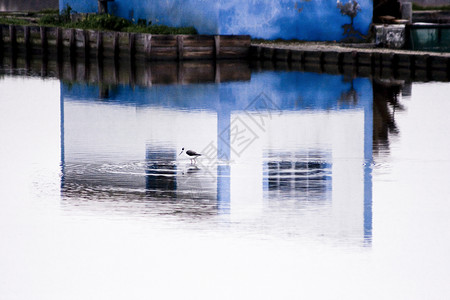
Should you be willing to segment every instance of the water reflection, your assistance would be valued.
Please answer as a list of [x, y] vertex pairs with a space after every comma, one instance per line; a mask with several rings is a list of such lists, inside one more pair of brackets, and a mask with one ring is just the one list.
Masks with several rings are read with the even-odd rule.
[[[232, 62], [215, 66], [214, 78], [190, 71], [190, 81], [178, 71], [176, 77], [169, 80], [159, 80], [167, 76], [152, 72], [161, 68], [158, 64], [150, 69], [152, 76], [144, 85], [94, 84], [61, 81], [62, 155], [63, 161], [62, 198], [63, 208], [70, 210], [110, 211], [142, 217], [151, 216], [172, 216], [184, 221], [201, 220], [217, 229], [219, 224], [242, 224], [240, 230], [279, 236], [334, 240], [359, 245], [371, 244], [371, 176], [372, 142], [372, 85], [369, 79], [307, 72], [261, 71], [249, 73], [246, 63]], [[196, 163], [177, 154], [183, 146], [203, 154]], [[232, 70], [244, 70], [243, 73], [222, 76]]]
[[406, 82], [402, 80], [373, 79], [373, 85], [374, 129], [374, 149], [375, 153], [384, 152], [389, 152], [389, 139], [391, 136], [395, 136], [399, 134], [399, 130], [395, 118], [396, 112], [400, 112], [404, 110], [404, 107], [401, 102], [402, 95], [407, 97], [411, 95], [411, 82]]
[[[31, 63], [29, 69], [0, 69], [1, 189], [0, 263], [6, 276], [0, 292], [3, 298], [32, 299], [37, 295], [58, 299], [77, 298], [135, 298], [152, 292], [156, 297], [209, 299], [220, 290], [227, 291], [218, 298], [229, 299], [247, 293], [249, 298], [290, 298], [294, 295], [322, 298], [384, 298], [388, 295], [403, 295], [409, 299], [438, 298], [448, 294], [447, 282], [448, 272], [449, 233], [441, 228], [448, 228], [449, 189], [444, 172], [449, 168], [450, 145], [444, 137], [448, 131], [448, 83], [410, 83], [411, 79], [389, 78], [359, 78], [345, 74], [322, 74], [315, 72], [256, 69], [246, 78], [234, 73], [235, 79], [186, 83], [178, 74], [173, 82], [156, 83], [157, 74], [152, 73], [152, 81], [137, 77], [133, 85], [104, 76], [105, 81], [78, 79], [74, 81], [40, 78], [40, 65]], [[204, 152], [195, 165], [178, 153], [182, 147]], [[374, 230], [372, 246], [372, 180], [374, 203]], [[107, 99], [99, 92], [102, 85], [108, 89]], [[55, 70], [49, 60], [48, 77]], [[173, 281], [182, 286], [173, 290]]]

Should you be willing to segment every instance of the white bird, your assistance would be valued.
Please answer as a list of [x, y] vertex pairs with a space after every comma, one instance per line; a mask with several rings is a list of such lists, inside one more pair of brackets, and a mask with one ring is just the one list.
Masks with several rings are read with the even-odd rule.
[[[191, 150], [187, 150], [186, 152], [185, 150], [185, 154], [190, 158], [191, 162], [191, 165], [194, 161], [196, 164], [196, 159], [197, 157], [203, 155], [199, 153], [198, 153], [195, 151]], [[184, 147], [183, 147], [179, 155], [181, 155], [184, 151]]]

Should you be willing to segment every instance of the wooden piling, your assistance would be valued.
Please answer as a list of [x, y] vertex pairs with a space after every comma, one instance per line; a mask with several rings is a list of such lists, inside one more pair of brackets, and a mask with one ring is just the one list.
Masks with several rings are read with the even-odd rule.
[[30, 40], [30, 27], [28, 26], [23, 26], [24, 36], [25, 50], [27, 54], [31, 52], [30, 45], [31, 45]]
[[119, 57], [119, 33], [117, 32], [115, 32], [113, 38], [113, 52], [114, 60], [117, 61]]
[[177, 35], [177, 56], [179, 61], [183, 60], [184, 53], [184, 49], [183, 44], [184, 44], [184, 40], [183, 36], [179, 35], [178, 37]]
[[3, 43], [4, 45], [3, 38], [3, 25], [0, 24], [0, 56], [3, 52]]
[[[214, 53], [214, 58], [217, 59], [215, 60], [220, 59], [220, 37], [219, 35], [215, 35], [214, 38], [214, 49], [213, 47]], [[259, 50], [261, 49], [260, 47]], [[260, 54], [260, 51], [259, 52]]]
[[146, 60], [151, 60], [152, 58], [152, 37], [151, 35], [147, 35], [145, 36], [144, 45], [144, 49], [145, 55], [144, 55]]
[[47, 55], [48, 47], [47, 32], [47, 28], [43, 26], [40, 26], [40, 37], [42, 52], [44, 56]]
[[59, 28], [58, 26], [56, 33], [56, 41], [57, 55], [57, 59], [58, 61], [62, 61], [63, 47], [63, 37], [62, 28]]
[[76, 56], [76, 34], [75, 29], [71, 29], [70, 31], [69, 40], [69, 51], [70, 59], [74, 59]]
[[134, 60], [136, 48], [135, 41], [135, 33], [130, 33], [128, 34], [129, 40], [129, 52], [130, 60]]
[[90, 43], [89, 32], [87, 30], [83, 30], [83, 35], [82, 33], [83, 41], [84, 53], [85, 61], [89, 61], [90, 51]]
[[48, 73], [48, 60], [46, 55], [44, 55], [42, 56], [41, 65], [41, 76], [43, 77], [47, 77]]
[[16, 52], [17, 50], [17, 41], [16, 30], [16, 26], [12, 25], [9, 25], [9, 29], [10, 43], [12, 52]]
[[96, 43], [97, 47], [97, 55], [96, 55], [98, 59], [102, 59], [103, 57], [103, 32], [99, 31], [97, 33], [97, 39]]

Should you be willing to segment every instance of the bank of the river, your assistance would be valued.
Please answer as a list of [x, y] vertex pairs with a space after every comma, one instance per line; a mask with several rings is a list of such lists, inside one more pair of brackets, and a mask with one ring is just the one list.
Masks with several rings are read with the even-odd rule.
[[328, 65], [335, 65], [341, 67], [345, 65], [352, 65], [358, 67], [365, 67], [373, 69], [378, 68], [388, 68], [404, 70], [412, 73], [421, 72], [438, 72], [450, 79], [450, 53], [427, 52], [381, 48], [376, 48], [370, 44], [350, 44], [323, 42], [299, 42], [277, 41], [272, 42], [268, 41], [253, 41], [250, 47], [249, 56], [255, 60], [284, 62], [306, 64], [316, 64], [321, 66]]
[[224, 59], [247, 59], [250, 45], [250, 36], [242, 35], [229, 36], [199, 35], [188, 35], [180, 34], [172, 35], [96, 30], [40, 26], [4, 25], [0, 24], [0, 52], [10, 52], [13, 56], [21, 53], [28, 57], [35, 55], [54, 55], [60, 59], [67, 57], [71, 59], [79, 57], [89, 57], [94, 56], [98, 58], [109, 57], [116, 59], [127, 57], [140, 60], [169, 60]]

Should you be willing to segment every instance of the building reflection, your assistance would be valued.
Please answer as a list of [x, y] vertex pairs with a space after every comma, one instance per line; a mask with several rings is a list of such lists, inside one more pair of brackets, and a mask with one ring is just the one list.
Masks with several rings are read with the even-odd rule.
[[[317, 237], [326, 236], [333, 239], [347, 239], [370, 244], [371, 234], [371, 174], [370, 168], [372, 156], [372, 85], [370, 80], [362, 78], [347, 79], [343, 76], [302, 72], [261, 71], [252, 73], [246, 63], [233, 62], [210, 66], [204, 62], [176, 66], [177, 73], [167, 71], [174, 68], [171, 64], [156, 65], [144, 70], [133, 85], [96, 85], [63, 81], [61, 87], [63, 170], [62, 193], [64, 205], [72, 207], [106, 207], [143, 214], [177, 215], [186, 218], [207, 218], [218, 215], [225, 216], [230, 222], [244, 222], [258, 220], [270, 227], [279, 228], [276, 221], [287, 217], [291, 225], [289, 235], [311, 234]], [[182, 147], [204, 153], [196, 165], [178, 155]]]
[[411, 83], [403, 80], [385, 79], [373, 79], [373, 117], [374, 127], [373, 131], [374, 143], [374, 150], [375, 154], [382, 152], [389, 152], [389, 137], [397, 135], [399, 131], [395, 118], [395, 114], [404, 110], [404, 107], [401, 102], [402, 96], [410, 96], [411, 92]]

